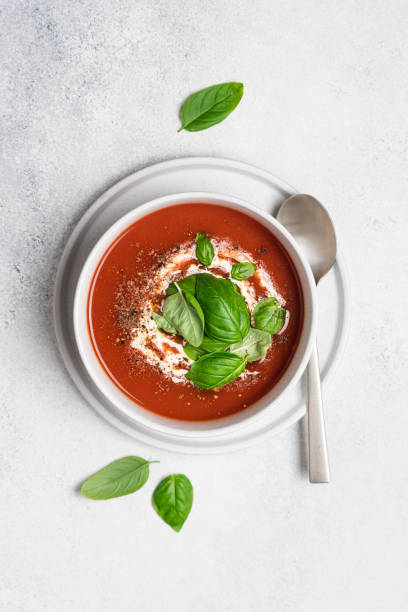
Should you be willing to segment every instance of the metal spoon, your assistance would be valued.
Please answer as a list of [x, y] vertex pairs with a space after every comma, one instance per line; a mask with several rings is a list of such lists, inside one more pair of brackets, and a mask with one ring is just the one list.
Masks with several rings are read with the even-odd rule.
[[[277, 219], [293, 236], [303, 251], [310, 264], [316, 283], [330, 270], [336, 260], [336, 237], [332, 220], [323, 205], [310, 195], [299, 194], [290, 197], [283, 203], [278, 212]], [[309, 480], [313, 483], [328, 483], [330, 478], [323, 412], [321, 393], [321, 387], [317, 347], [315, 343], [308, 367], [308, 424], [309, 446]]]

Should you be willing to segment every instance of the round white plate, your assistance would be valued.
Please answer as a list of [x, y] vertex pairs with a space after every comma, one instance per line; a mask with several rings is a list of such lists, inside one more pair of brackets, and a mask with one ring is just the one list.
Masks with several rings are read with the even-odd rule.
[[[249, 426], [231, 435], [208, 437], [191, 440], [179, 436], [157, 433], [124, 415], [101, 393], [89, 376], [80, 358], [74, 337], [73, 322], [73, 299], [78, 278], [86, 258], [97, 241], [106, 230], [123, 215], [139, 205], [164, 195], [190, 191], [211, 191], [243, 199], [273, 214], [285, 199], [297, 191], [266, 171], [235, 161], [217, 158], [200, 158], [171, 159], [134, 173], [119, 182], [104, 193], [88, 210], [77, 225], [64, 250], [57, 273], [54, 302], [55, 327], [58, 345], [65, 364], [73, 380], [83, 395], [98, 413], [115, 426], [145, 443], [168, 450], [198, 454], [224, 452], [245, 447], [277, 432], [300, 419], [306, 413], [304, 380], [294, 389], [283, 395], [281, 401], [272, 415], [258, 419]], [[319, 285], [319, 320], [318, 343], [323, 384], [327, 381], [342, 351], [346, 334], [349, 304], [344, 263], [339, 253], [335, 266]]]

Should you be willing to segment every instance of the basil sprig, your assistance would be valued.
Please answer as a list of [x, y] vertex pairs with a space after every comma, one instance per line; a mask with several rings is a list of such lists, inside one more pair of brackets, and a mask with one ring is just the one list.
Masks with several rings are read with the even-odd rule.
[[113, 462], [102, 469], [93, 475], [84, 482], [81, 488], [81, 494], [85, 497], [96, 500], [105, 500], [131, 494], [141, 488], [146, 482], [149, 476], [149, 465], [159, 461], [148, 461], [140, 457], [134, 456], [127, 456]]
[[214, 352], [202, 356], [199, 360], [194, 362], [186, 376], [190, 380], [197, 386], [203, 389], [213, 389], [225, 385], [238, 377], [246, 367], [247, 360], [229, 352]]
[[154, 491], [152, 499], [153, 506], [159, 516], [171, 527], [177, 532], [181, 530], [191, 510], [193, 502], [193, 488], [189, 479], [183, 474], [172, 474], [161, 481]]
[[250, 262], [242, 262], [233, 264], [231, 272], [231, 276], [234, 280], [241, 281], [246, 279], [250, 277], [255, 273], [256, 268], [254, 264]]
[[204, 335], [203, 340], [199, 348], [203, 350], [207, 353], [218, 351], [225, 351], [228, 347], [228, 343], [214, 339]]
[[255, 326], [257, 328], [265, 331], [272, 335], [278, 333], [282, 328], [285, 322], [286, 313], [285, 308], [278, 306], [276, 298], [272, 297], [267, 297], [258, 302], [254, 309], [252, 314]]
[[207, 353], [203, 350], [199, 347], [195, 347], [188, 343], [183, 347], [183, 349], [185, 353], [191, 360], [195, 361], [199, 359], [199, 358]]
[[[194, 362], [185, 376], [197, 386], [204, 389], [213, 389], [225, 385], [240, 376], [247, 363], [260, 360], [265, 356], [271, 344], [271, 336], [279, 332], [284, 325], [286, 313], [285, 308], [278, 306], [276, 298], [269, 297], [259, 301], [252, 313], [253, 327], [251, 327], [251, 318], [244, 299], [237, 284], [228, 279], [220, 278], [206, 272], [190, 275], [169, 285], [166, 290], [167, 296], [163, 303], [162, 314], [151, 313], [158, 326], [165, 331], [182, 335], [186, 341], [184, 352]], [[207, 266], [211, 264], [214, 256], [214, 248], [208, 237], [200, 231], [196, 236], [196, 256], [202, 264]], [[248, 278], [255, 272], [256, 268], [252, 262], [238, 262], [232, 266], [231, 277], [238, 281]]]
[[203, 232], [198, 232], [195, 239], [196, 247], [196, 256], [200, 263], [207, 267], [211, 265], [214, 255], [214, 251], [213, 246], [211, 242], [207, 236]]
[[243, 340], [249, 331], [250, 323], [250, 319], [245, 301], [240, 293], [234, 288], [234, 284], [230, 280], [215, 277], [207, 273], [198, 275], [196, 283], [196, 297], [202, 308], [205, 320], [205, 332], [207, 336], [215, 340], [229, 344]]
[[173, 334], [177, 334], [177, 329], [163, 316], [155, 312], [152, 312], [152, 317], [156, 323], [157, 327], [162, 330], [169, 333]]
[[178, 131], [185, 129], [192, 132], [204, 130], [223, 121], [236, 107], [242, 98], [244, 85], [242, 83], [232, 82], [214, 85], [200, 90], [189, 97], [184, 104], [182, 111], [182, 125]]
[[176, 328], [178, 333], [184, 337], [186, 341], [195, 346], [199, 346], [202, 342], [204, 331], [204, 316], [200, 306], [194, 296], [184, 295], [177, 282], [175, 285], [178, 293], [168, 296], [163, 303], [163, 316]]
[[185, 291], [184, 294], [187, 299], [191, 305], [197, 312], [201, 320], [203, 328], [205, 323], [204, 319], [204, 315], [201, 307], [194, 295], [190, 294], [189, 292]]
[[[192, 275], [188, 276], [181, 280], [177, 281], [177, 283], [181, 290], [186, 291], [191, 295], [195, 295], [196, 283], [197, 274]], [[166, 291], [167, 295], [171, 295], [177, 293], [177, 289], [174, 282], [167, 287]]]
[[210, 353], [217, 351], [225, 351], [228, 347], [228, 343], [218, 341], [208, 337], [204, 335], [201, 345], [198, 347], [194, 347], [188, 343], [184, 348], [184, 352], [193, 360], [197, 360], [201, 356], [205, 354]]
[[267, 332], [259, 329], [251, 328], [248, 334], [241, 342], [233, 344], [229, 347], [230, 352], [235, 354], [242, 358], [247, 358], [248, 362], [256, 361], [262, 359], [265, 355], [271, 343], [271, 335]]

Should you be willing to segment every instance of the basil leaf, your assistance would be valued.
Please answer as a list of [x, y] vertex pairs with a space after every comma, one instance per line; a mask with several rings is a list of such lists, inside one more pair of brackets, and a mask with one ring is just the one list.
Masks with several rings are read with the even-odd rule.
[[192, 345], [188, 344], [184, 347], [184, 351], [189, 358], [195, 361], [203, 355], [217, 351], [224, 351], [229, 347], [228, 343], [218, 341], [208, 337], [204, 335], [201, 345], [198, 347], [193, 347]]
[[190, 343], [194, 346], [199, 346], [203, 338], [203, 314], [198, 312], [196, 309], [184, 295], [177, 283], [175, 283], [178, 293], [169, 296], [164, 300], [163, 307], [163, 316], [176, 328], [178, 333], [184, 337], [186, 341]]
[[250, 325], [250, 317], [244, 300], [241, 294], [234, 288], [234, 284], [229, 280], [215, 277], [210, 274], [198, 274], [196, 285], [196, 297], [201, 306], [204, 313], [205, 321], [205, 329], [206, 335], [213, 339], [229, 344], [240, 341], [247, 335]]
[[206, 351], [203, 350], [199, 347], [195, 347], [192, 345], [188, 343], [183, 347], [185, 353], [188, 357], [194, 361], [198, 360], [202, 355], [206, 354]]
[[178, 131], [185, 129], [192, 132], [204, 130], [223, 121], [236, 107], [242, 98], [244, 87], [242, 83], [232, 82], [228, 82], [208, 87], [197, 92], [190, 96], [184, 104], [182, 111], [182, 126]]
[[[188, 292], [193, 295], [195, 295], [196, 283], [197, 274], [192, 275], [188, 276], [181, 280], [176, 282], [182, 290]], [[166, 291], [167, 295], [171, 295], [177, 293], [177, 289], [174, 282], [167, 287]]]
[[195, 239], [196, 247], [196, 256], [200, 263], [206, 266], [210, 266], [212, 262], [214, 255], [214, 250], [211, 242], [207, 236], [199, 231]]
[[273, 335], [279, 332], [282, 328], [285, 322], [286, 313], [285, 308], [277, 306], [276, 298], [272, 297], [268, 297], [261, 300], [255, 307], [252, 314], [256, 328], [264, 330]]
[[239, 281], [244, 280], [248, 278], [253, 275], [256, 269], [255, 265], [250, 262], [243, 262], [241, 263], [235, 263], [232, 267], [231, 273], [231, 277], [235, 280]]
[[238, 377], [245, 368], [247, 362], [247, 358], [243, 358], [228, 352], [215, 352], [202, 356], [199, 360], [194, 362], [186, 376], [190, 380], [197, 386], [204, 389], [213, 389], [225, 385]]
[[204, 335], [203, 340], [199, 348], [203, 350], [207, 353], [218, 351], [224, 351], [228, 348], [229, 344], [225, 342], [216, 340]]
[[152, 317], [156, 323], [158, 328], [164, 331], [169, 333], [176, 334], [177, 332], [176, 328], [164, 317], [156, 312], [152, 312]]
[[185, 291], [184, 293], [187, 299], [193, 307], [197, 312], [198, 313], [202, 323], [203, 327], [205, 322], [204, 319], [204, 315], [201, 307], [199, 303], [195, 297], [191, 294], [189, 292]]
[[152, 502], [155, 510], [162, 519], [177, 532], [180, 531], [188, 516], [191, 510], [193, 501], [193, 488], [189, 479], [183, 474], [172, 474], [160, 482], [153, 493]]
[[271, 336], [268, 332], [258, 329], [251, 328], [247, 336], [241, 342], [230, 345], [230, 352], [235, 354], [242, 358], [247, 357], [248, 362], [256, 361], [264, 357], [271, 343]]
[[128, 456], [111, 463], [93, 475], [83, 483], [80, 493], [85, 497], [96, 500], [104, 500], [127, 495], [133, 493], [142, 487], [149, 477], [149, 463], [158, 463], [158, 461], [153, 461], [149, 462], [142, 458], [135, 456]]

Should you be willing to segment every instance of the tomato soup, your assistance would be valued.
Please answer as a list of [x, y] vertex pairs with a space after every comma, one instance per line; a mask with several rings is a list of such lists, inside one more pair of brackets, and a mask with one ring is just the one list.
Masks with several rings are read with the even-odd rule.
[[[191, 421], [204, 421], [227, 416], [248, 408], [268, 392], [282, 376], [291, 361], [297, 346], [303, 324], [303, 298], [298, 275], [286, 250], [268, 229], [246, 214], [227, 207], [202, 203], [191, 203], [166, 207], [139, 219], [121, 234], [108, 249], [99, 263], [91, 284], [88, 300], [88, 327], [93, 347], [105, 372], [119, 389], [143, 408], [169, 418]], [[185, 377], [194, 361], [184, 352], [185, 342], [181, 336], [160, 331], [152, 318], [152, 312], [160, 313], [168, 285], [191, 274], [210, 273], [217, 277], [230, 278], [233, 263], [253, 261], [256, 271], [252, 276], [236, 283], [250, 313], [261, 299], [273, 296], [285, 307], [286, 317], [282, 329], [272, 337], [270, 346], [262, 359], [247, 364], [246, 370], [233, 381], [214, 389], [201, 389]], [[204, 232], [211, 239], [215, 254], [211, 265], [204, 267], [195, 255], [195, 238], [198, 232]]]

